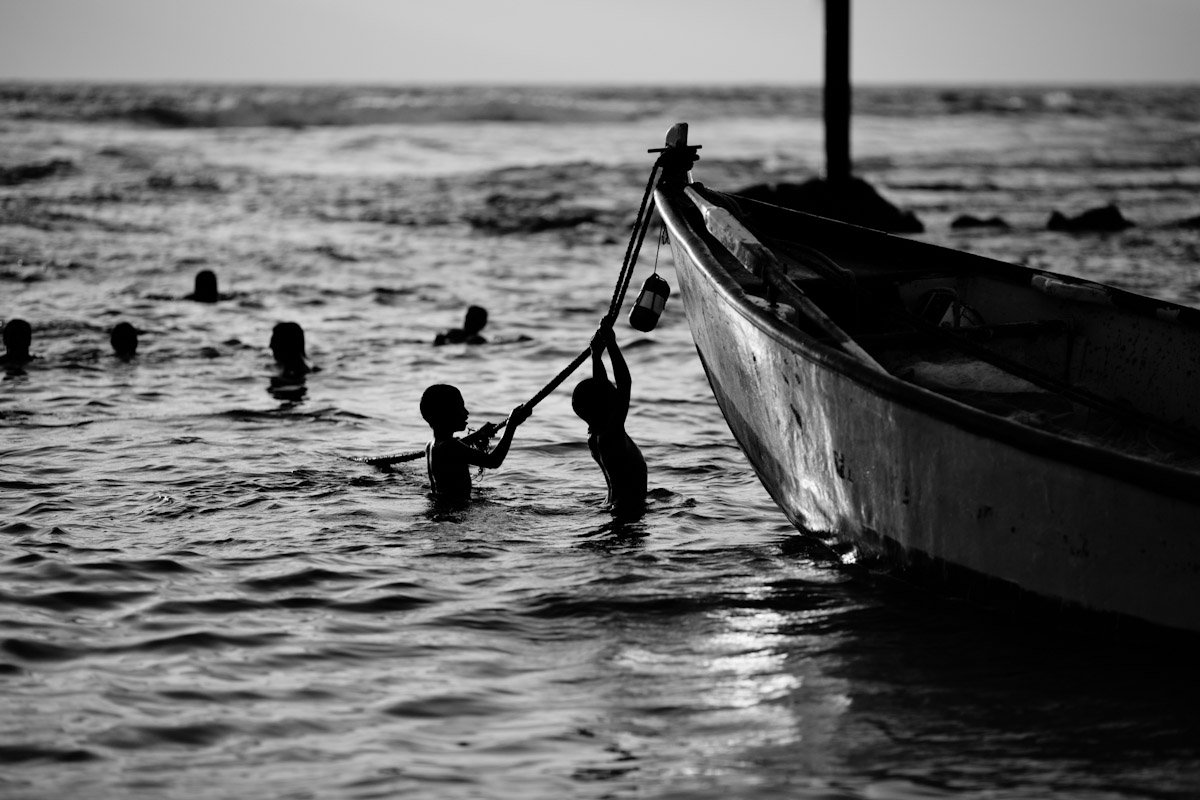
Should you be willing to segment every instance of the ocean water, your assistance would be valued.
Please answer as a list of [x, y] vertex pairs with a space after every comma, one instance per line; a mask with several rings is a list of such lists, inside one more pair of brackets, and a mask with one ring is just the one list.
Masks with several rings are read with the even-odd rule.
[[[1200, 797], [1200, 661], [1189, 642], [1141, 640], [931, 596], [835, 559], [790, 526], [757, 482], [712, 400], [676, 299], [652, 334], [617, 327], [635, 381], [628, 429], [650, 463], [651, 509], [642, 521], [617, 525], [600, 506], [605, 490], [564, 387], [537, 407], [502, 468], [476, 477], [476, 503], [451, 514], [430, 503], [421, 461], [384, 472], [351, 459], [419, 448], [429, 436], [416, 408], [423, 387], [445, 381], [461, 387], [475, 424], [503, 418], [581, 352], [608, 304], [652, 156], [671, 122], [688, 119], [702, 156], [694, 177], [718, 188], [808, 177], [821, 167], [819, 93], [770, 87], [660, 89], [74, 86], [0, 86], [0, 319], [28, 319], [39, 359], [0, 379], [0, 793], [3, 798], [575, 798], [1103, 799]], [[1200, 306], [1200, 87], [965, 88], [862, 90], [856, 97], [855, 156], [858, 173], [925, 222], [924, 239]], [[317, 372], [281, 387], [266, 344], [276, 321], [300, 322]], [[1113, 202], [1136, 225], [1117, 234], [1047, 232], [1050, 211], [1077, 214]], [[458, 325], [468, 304], [489, 308], [488, 345], [431, 347], [436, 332]], [[108, 329], [123, 319], [143, 330], [137, 358], [120, 362], [108, 350]], [[211, 306], [184, 300], [197, 270], [213, 269], [227, 298]], [[656, 267], [674, 285], [669, 251], [647, 236], [632, 290]], [[952, 229], [956, 215], [1002, 216], [1008, 229]]]

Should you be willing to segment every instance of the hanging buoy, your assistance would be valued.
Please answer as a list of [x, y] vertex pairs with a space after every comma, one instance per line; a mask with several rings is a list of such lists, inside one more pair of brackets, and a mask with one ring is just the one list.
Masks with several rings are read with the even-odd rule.
[[666, 281], [655, 273], [647, 278], [636, 301], [629, 314], [629, 324], [634, 328], [640, 331], [647, 332], [653, 330], [657, 325], [670, 293], [670, 288]]

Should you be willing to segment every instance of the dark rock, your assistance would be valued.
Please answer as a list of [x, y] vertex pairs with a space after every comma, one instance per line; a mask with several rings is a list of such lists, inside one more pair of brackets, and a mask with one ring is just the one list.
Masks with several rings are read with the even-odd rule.
[[902, 211], [885, 199], [863, 179], [852, 178], [843, 188], [833, 187], [823, 179], [811, 179], [803, 183], [775, 183], [754, 185], [734, 193], [740, 196], [883, 231], [901, 233], [915, 233], [924, 231], [924, 226], [912, 212]]
[[1010, 225], [1002, 218], [995, 216], [984, 218], [980, 218], [967, 214], [956, 217], [950, 224], [950, 228], [955, 229], [988, 228], [1009, 229]]
[[1110, 232], [1120, 231], [1131, 227], [1135, 224], [1128, 220], [1115, 205], [1110, 204], [1105, 206], [1087, 210], [1075, 217], [1068, 217], [1057, 211], [1053, 211], [1046, 225], [1048, 230], [1056, 231], [1083, 232], [1087, 231]]

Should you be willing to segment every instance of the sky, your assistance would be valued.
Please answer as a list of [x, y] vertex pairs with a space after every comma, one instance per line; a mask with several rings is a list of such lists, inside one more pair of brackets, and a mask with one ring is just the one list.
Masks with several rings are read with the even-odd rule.
[[[255, 82], [702, 84], [721, 83], [820, 84], [823, 72], [823, 0], [0, 0], [0, 80], [41, 80]], [[1200, 0], [852, 0], [852, 78], [855, 83], [1027, 83], [1200, 82]]]

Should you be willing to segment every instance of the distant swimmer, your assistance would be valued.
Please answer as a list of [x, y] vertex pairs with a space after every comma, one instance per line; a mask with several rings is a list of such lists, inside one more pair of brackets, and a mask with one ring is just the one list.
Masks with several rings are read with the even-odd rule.
[[4, 355], [0, 357], [0, 364], [7, 366], [17, 367], [25, 365], [37, 357], [30, 354], [30, 350], [32, 338], [32, 329], [29, 323], [22, 319], [10, 319], [4, 327], [2, 337], [6, 351]]
[[[426, 445], [427, 469], [431, 492], [436, 500], [455, 502], [470, 501], [472, 487], [470, 467], [475, 466], [492, 469], [499, 467], [505, 460], [517, 427], [529, 417], [530, 411], [524, 404], [512, 410], [500, 441], [490, 452], [470, 446], [454, 436], [456, 432], [465, 430], [469, 414], [460, 391], [454, 386], [447, 384], [436, 384], [425, 389], [420, 402], [420, 413], [433, 430], [434, 439]], [[481, 430], [485, 437], [494, 432], [496, 427], [489, 424]]]
[[[628, 519], [640, 516], [644, 510], [647, 487], [647, 466], [641, 451], [626, 432], [625, 427], [631, 396], [631, 376], [610, 324], [602, 324], [592, 339], [591, 348], [593, 375], [577, 384], [572, 396], [572, 407], [576, 414], [588, 424], [588, 444], [590, 452], [602, 471], [608, 487], [607, 506], [619, 517]], [[615, 385], [609, 381], [602, 360], [604, 350], [608, 351], [613, 368]]]
[[199, 272], [195, 275], [193, 292], [182, 296], [158, 294], [146, 294], [147, 299], [160, 300], [186, 300], [199, 303], [212, 304], [232, 299], [238, 295], [234, 294], [221, 293], [218, 288], [218, 281], [214, 272], [206, 269]]
[[317, 369], [309, 365], [306, 353], [304, 330], [297, 322], [281, 322], [274, 325], [269, 345], [276, 363], [281, 367], [283, 375], [293, 377], [303, 376]]
[[487, 340], [480, 335], [480, 331], [484, 328], [488, 320], [488, 312], [483, 307], [472, 305], [467, 310], [462, 328], [451, 329], [443, 333], [439, 333], [435, 338], [433, 345], [456, 344], [468, 344], [472, 345], [485, 344]]
[[136, 355], [138, 344], [138, 338], [140, 331], [128, 322], [120, 322], [111, 329], [110, 336], [110, 342], [115, 355], [124, 360], [129, 360]]
[[216, 274], [210, 270], [202, 270], [195, 276], [194, 289], [192, 294], [185, 296], [186, 299], [204, 303], [215, 303], [223, 299], [218, 290], [218, 284]]

